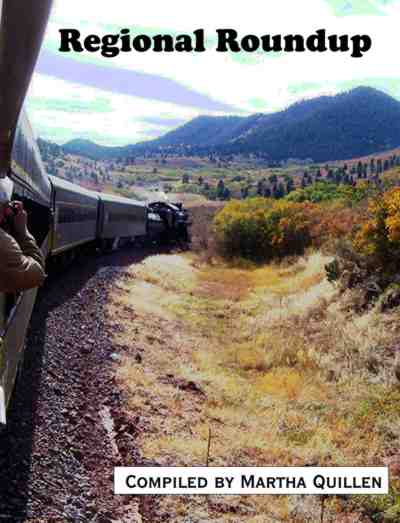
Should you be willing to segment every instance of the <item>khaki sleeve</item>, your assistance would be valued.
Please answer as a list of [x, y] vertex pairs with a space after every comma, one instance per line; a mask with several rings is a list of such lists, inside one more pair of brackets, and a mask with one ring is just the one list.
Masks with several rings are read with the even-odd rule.
[[0, 292], [11, 293], [38, 287], [42, 284], [46, 276], [43, 268], [44, 262], [43, 257], [32, 236], [28, 235], [20, 240], [20, 246], [15, 239], [0, 229]]
[[30, 257], [40, 264], [40, 265], [44, 270], [45, 262], [44, 257], [33, 236], [29, 233], [25, 234], [27, 235], [22, 236], [14, 235], [22, 251], [25, 256]]

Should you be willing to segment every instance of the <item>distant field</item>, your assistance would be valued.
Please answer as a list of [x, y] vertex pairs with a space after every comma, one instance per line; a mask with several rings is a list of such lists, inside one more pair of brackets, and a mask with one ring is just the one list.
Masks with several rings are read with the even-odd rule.
[[[269, 167], [266, 161], [251, 157], [230, 157], [226, 158], [202, 157], [145, 157], [95, 161], [81, 156], [62, 154], [56, 157], [48, 153], [43, 156], [49, 173], [60, 176], [89, 189], [114, 193], [143, 200], [158, 199], [158, 192], [183, 195], [193, 195], [185, 199], [196, 198], [214, 200], [242, 199], [258, 195], [279, 198], [298, 188], [307, 186], [328, 177], [336, 183], [355, 184], [360, 177], [357, 171], [360, 163], [368, 170], [368, 178], [374, 178], [376, 173], [383, 174], [383, 167], [393, 158], [400, 159], [400, 147], [383, 153], [339, 162], [330, 162], [322, 164], [290, 164], [277, 167]], [[372, 158], [376, 166], [380, 163], [382, 168], [380, 172], [371, 170], [370, 166]], [[395, 165], [392, 161], [390, 169], [398, 165], [399, 161]], [[390, 170], [387, 164], [384, 171]]]

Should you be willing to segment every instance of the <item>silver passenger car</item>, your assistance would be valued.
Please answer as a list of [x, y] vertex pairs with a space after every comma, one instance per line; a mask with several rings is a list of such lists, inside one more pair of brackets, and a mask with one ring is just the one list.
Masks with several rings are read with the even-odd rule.
[[82, 245], [96, 240], [97, 234], [97, 227], [99, 200], [98, 195], [79, 186], [57, 177], [49, 176], [52, 187], [52, 201], [54, 212], [54, 221], [53, 232], [50, 244], [50, 255], [54, 256], [70, 250]]
[[[21, 114], [16, 132], [16, 138], [12, 152], [12, 159], [10, 176], [14, 184], [14, 198], [22, 201], [28, 213], [29, 227], [41, 248], [45, 257], [48, 253], [50, 216], [50, 201], [51, 187], [44, 169], [33, 133], [25, 113]], [[10, 399], [18, 369], [22, 361], [23, 355], [25, 336], [37, 294], [37, 288], [13, 294], [0, 294], [0, 423], [6, 423], [6, 409]]]
[[124, 239], [133, 240], [146, 234], [147, 212], [147, 207], [144, 203], [131, 199], [118, 196], [99, 193], [100, 203], [98, 226], [98, 239], [105, 245], [109, 245], [118, 243], [119, 239]]

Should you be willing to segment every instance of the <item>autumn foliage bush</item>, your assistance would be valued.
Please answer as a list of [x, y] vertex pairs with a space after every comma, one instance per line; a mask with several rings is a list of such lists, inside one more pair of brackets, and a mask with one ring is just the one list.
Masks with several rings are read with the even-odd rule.
[[374, 265], [379, 266], [388, 270], [397, 270], [400, 266], [400, 188], [394, 188], [382, 194], [379, 198], [371, 200], [369, 206], [369, 217], [363, 225], [354, 240], [354, 245], [356, 250], [363, 255]]
[[357, 230], [365, 212], [362, 207], [350, 207], [341, 201], [318, 204], [307, 202], [296, 202], [285, 200], [276, 200], [264, 198], [253, 198], [242, 201], [235, 200], [228, 203], [215, 217], [213, 230], [219, 252], [222, 256], [229, 259], [238, 258], [244, 258], [259, 262], [292, 255], [302, 254], [307, 247], [312, 246], [318, 248], [329, 245], [332, 251], [334, 241], [352, 234]]
[[370, 199], [366, 213], [359, 222], [358, 230], [348, 237], [347, 241], [338, 245], [335, 259], [327, 268], [328, 278], [338, 281], [342, 289], [351, 288], [358, 288], [362, 293], [364, 307], [378, 298], [383, 310], [392, 303], [399, 303], [400, 297], [400, 188], [393, 188]]
[[241, 258], [258, 262], [265, 262], [303, 253], [308, 247], [323, 248], [327, 252], [335, 255], [334, 261], [327, 266], [327, 276], [330, 281], [338, 281], [341, 289], [356, 288], [361, 292], [361, 308], [379, 297], [384, 307], [386, 292], [390, 303], [400, 302], [400, 188], [396, 187], [383, 192], [366, 186], [368, 190], [364, 199], [357, 201], [353, 198], [344, 198], [316, 203], [308, 201], [294, 201], [289, 199], [275, 200], [267, 198], [252, 198], [242, 201], [235, 200], [228, 203], [215, 215], [212, 229], [217, 252], [225, 258], [230, 260]]
[[366, 210], [364, 206], [350, 207], [339, 201], [321, 205], [316, 205], [314, 209], [312, 224], [311, 228], [312, 242], [313, 246], [318, 248], [323, 246], [332, 254], [336, 248], [336, 241], [347, 237], [352, 238], [358, 231], [362, 222], [365, 218]]
[[259, 262], [296, 254], [301, 254], [312, 242], [312, 225], [314, 220], [315, 206], [308, 202], [300, 203], [281, 200], [277, 201], [266, 198], [254, 198], [243, 201], [231, 201], [217, 214], [214, 220], [214, 231], [218, 247], [221, 254], [228, 259], [239, 258], [244, 258]]

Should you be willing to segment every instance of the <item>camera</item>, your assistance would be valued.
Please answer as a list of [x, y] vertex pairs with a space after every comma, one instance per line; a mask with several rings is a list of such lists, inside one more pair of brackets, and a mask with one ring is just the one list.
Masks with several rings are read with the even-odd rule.
[[6, 205], [6, 216], [16, 216], [19, 212], [19, 207], [17, 203], [15, 202], [11, 202]]
[[19, 212], [19, 207], [17, 203], [15, 202], [10, 202], [6, 205], [5, 210], [5, 217], [4, 224], [5, 228], [7, 228], [11, 229], [13, 224], [13, 219]]

